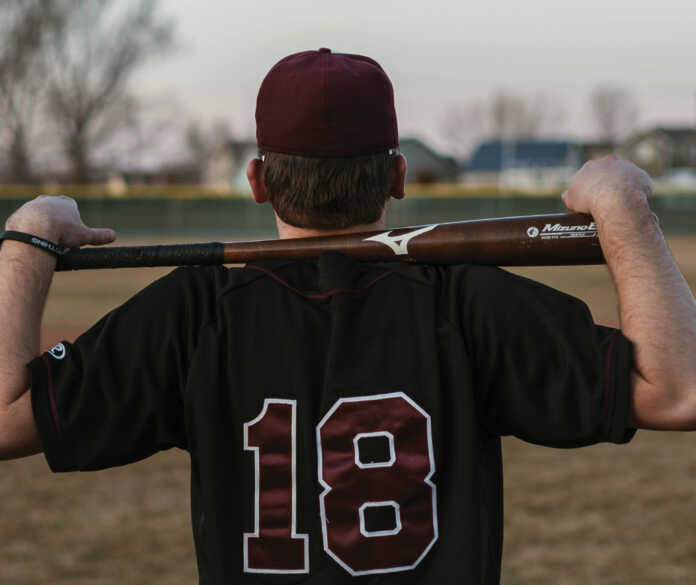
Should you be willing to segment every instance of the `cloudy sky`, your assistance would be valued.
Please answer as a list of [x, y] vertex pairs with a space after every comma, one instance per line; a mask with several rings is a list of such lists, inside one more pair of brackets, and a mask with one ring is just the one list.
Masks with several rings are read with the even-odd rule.
[[688, 0], [663, 0], [656, 2], [613, 0], [500, 0], [494, 1], [390, 0], [245, 0], [160, 0], [162, 12], [177, 21], [178, 49], [174, 54], [148, 64], [138, 73], [134, 86], [141, 95], [154, 98], [172, 94], [190, 114], [207, 123], [216, 118], [228, 119], [237, 134], [252, 135], [255, 94], [265, 73], [279, 58], [297, 51], [324, 46], [337, 50], [367, 54], [379, 61], [393, 80], [402, 135], [419, 134], [438, 143], [447, 110], [457, 105], [483, 99], [498, 90], [516, 91], [531, 96], [543, 91], [565, 108], [564, 119], [552, 133], [590, 138], [596, 130], [587, 111], [587, 94], [596, 84], [621, 86], [635, 95], [641, 114], [641, 127], [656, 123], [675, 124], [696, 124], [696, 3]]

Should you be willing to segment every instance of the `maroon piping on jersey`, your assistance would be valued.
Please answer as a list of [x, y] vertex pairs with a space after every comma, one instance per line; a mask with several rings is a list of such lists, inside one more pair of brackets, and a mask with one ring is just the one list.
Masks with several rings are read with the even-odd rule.
[[608, 402], [610, 387], [610, 379], [611, 365], [615, 342], [618, 332], [617, 330], [612, 336], [607, 354], [605, 369], [605, 383], [602, 414], [602, 420], [606, 421], [608, 413]]
[[52, 378], [52, 373], [50, 365], [45, 353], [42, 357], [47, 369], [48, 391], [51, 411], [58, 438], [62, 440], [62, 431], [59, 419]]
[[324, 293], [307, 293], [300, 290], [290, 284], [271, 271], [258, 266], [248, 264], [246, 268], [257, 270], [266, 274], [279, 283], [297, 294], [309, 299], [324, 299], [337, 294], [344, 293], [349, 293], [360, 294], [364, 292], [370, 287], [377, 282], [395, 272], [397, 270], [390, 270], [380, 275], [371, 281], [361, 287], [356, 289], [342, 288], [338, 288], [330, 290]]

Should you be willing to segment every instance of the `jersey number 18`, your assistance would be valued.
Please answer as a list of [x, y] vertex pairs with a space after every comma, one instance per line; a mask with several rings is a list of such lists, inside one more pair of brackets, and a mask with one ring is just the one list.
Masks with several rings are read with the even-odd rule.
[[[323, 489], [319, 499], [324, 551], [352, 575], [386, 573], [412, 569], [424, 558], [438, 537], [435, 484], [429, 479], [435, 471], [430, 416], [406, 394], [399, 392], [367, 396], [339, 398], [316, 427], [318, 479]], [[256, 573], [309, 573], [309, 535], [296, 532], [296, 400], [268, 398], [258, 416], [244, 425], [244, 447], [255, 454], [255, 532], [244, 534], [244, 571]], [[377, 462], [361, 455], [362, 444], [370, 439], [383, 441], [386, 455]], [[392, 518], [389, 526], [376, 529], [367, 520], [373, 512]]]

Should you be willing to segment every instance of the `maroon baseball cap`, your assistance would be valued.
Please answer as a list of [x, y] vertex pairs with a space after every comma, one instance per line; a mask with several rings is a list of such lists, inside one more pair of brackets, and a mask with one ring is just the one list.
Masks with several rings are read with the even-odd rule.
[[398, 132], [392, 85], [387, 75], [377, 62], [366, 56], [333, 52], [329, 49], [322, 48], [317, 51], [306, 51], [290, 55], [276, 63], [263, 80], [257, 98], [256, 115], [258, 148], [262, 151], [313, 157], [335, 157], [371, 154], [398, 147]]

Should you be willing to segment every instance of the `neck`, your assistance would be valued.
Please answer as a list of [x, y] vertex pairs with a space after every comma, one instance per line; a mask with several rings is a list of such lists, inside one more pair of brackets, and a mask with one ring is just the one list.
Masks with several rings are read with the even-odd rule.
[[297, 227], [286, 223], [276, 215], [275, 217], [278, 234], [279, 239], [288, 239], [335, 235], [379, 230], [384, 229], [386, 212], [374, 223], [355, 225], [340, 229], [322, 229]]

